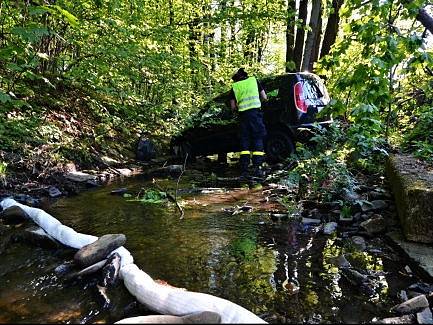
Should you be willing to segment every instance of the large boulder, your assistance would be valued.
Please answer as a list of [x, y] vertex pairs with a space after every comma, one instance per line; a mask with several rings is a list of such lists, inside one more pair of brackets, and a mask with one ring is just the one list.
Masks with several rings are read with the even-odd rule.
[[88, 245], [83, 246], [74, 256], [74, 260], [81, 266], [86, 267], [94, 264], [104, 259], [114, 250], [124, 245], [126, 241], [125, 235], [121, 234], [108, 234], [98, 238], [96, 241]]
[[433, 169], [410, 155], [397, 154], [389, 157], [386, 168], [389, 179], [395, 198], [397, 210], [406, 239], [417, 242], [428, 243], [433, 243], [433, 207]]

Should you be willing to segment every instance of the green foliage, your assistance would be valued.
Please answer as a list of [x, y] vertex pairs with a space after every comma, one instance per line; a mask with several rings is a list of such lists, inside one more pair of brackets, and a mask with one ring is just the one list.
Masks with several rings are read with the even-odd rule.
[[167, 194], [166, 192], [162, 192], [158, 190], [151, 189], [147, 189], [139, 196], [138, 200], [140, 203], [147, 204], [160, 204], [166, 202], [167, 202]]
[[[299, 162], [292, 172], [292, 178], [295, 177], [300, 180], [300, 187], [306, 186], [308, 194], [323, 201], [333, 201], [340, 198], [343, 193], [347, 190], [352, 191], [356, 185], [354, 178], [347, 164], [348, 155], [350, 151], [345, 143], [345, 133], [341, 126], [337, 121], [328, 131], [318, 127], [315, 130], [315, 135], [311, 138], [312, 146], [308, 147], [301, 145], [297, 145], [297, 154], [289, 158]], [[306, 183], [302, 182], [302, 178], [306, 179]]]
[[426, 161], [433, 162], [433, 110], [430, 106], [426, 106], [418, 112], [418, 117], [414, 116], [413, 118], [417, 118], [417, 121], [414, 126], [406, 135], [404, 139], [404, 144], [406, 149], [408, 149], [416, 155], [417, 157], [425, 159]]
[[4, 177], [6, 175], [7, 163], [3, 162], [4, 161], [0, 161], [0, 177]]
[[[350, 123], [347, 142], [352, 149], [352, 164], [371, 171], [382, 165], [383, 158], [387, 156], [387, 137], [393, 132], [400, 132], [412, 123], [403, 124], [404, 119], [398, 119], [403, 115], [412, 114], [414, 109], [406, 99], [411, 97], [415, 88], [426, 88], [418, 81], [426, 78], [425, 69], [432, 62], [431, 53], [423, 49], [422, 30], [419, 25], [406, 23], [414, 20], [422, 3], [405, 3], [404, 9], [394, 2], [369, 2], [362, 5], [358, 2], [346, 1], [340, 13], [344, 19], [343, 29], [346, 36], [337, 41], [330, 55], [323, 59], [319, 67], [320, 73], [327, 76], [328, 86], [334, 100], [330, 108], [335, 116], [340, 116]], [[422, 142], [417, 148], [425, 148], [428, 154], [428, 142]], [[405, 106], [412, 111], [404, 112]]]

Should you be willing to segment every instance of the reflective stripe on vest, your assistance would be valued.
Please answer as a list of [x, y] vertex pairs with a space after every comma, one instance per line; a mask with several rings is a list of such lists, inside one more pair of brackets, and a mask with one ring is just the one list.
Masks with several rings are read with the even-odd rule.
[[247, 79], [243, 80], [233, 83], [233, 89], [237, 103], [239, 111], [244, 111], [255, 108], [260, 108], [261, 104], [258, 90], [257, 81], [255, 77], [250, 77]]
[[241, 150], [240, 155], [249, 155], [252, 153], [249, 151], [242, 151]]
[[265, 152], [259, 151], [256, 151], [252, 152], [252, 155], [260, 156], [264, 156], [265, 154]]

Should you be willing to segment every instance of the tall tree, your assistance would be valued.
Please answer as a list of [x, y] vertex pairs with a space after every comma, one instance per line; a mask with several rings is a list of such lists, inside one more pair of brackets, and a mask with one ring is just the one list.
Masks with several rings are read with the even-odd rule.
[[426, 28], [433, 34], [433, 17], [429, 15], [425, 9], [423, 8], [421, 9], [420, 9], [416, 17], [417, 20], [422, 23], [422, 25]]
[[294, 15], [296, 11], [296, 0], [288, 0], [287, 6], [287, 10], [286, 33], [286, 56], [285, 60], [286, 64], [285, 71], [287, 72], [295, 70], [293, 66], [294, 60], [294, 52], [295, 30], [295, 26]]
[[332, 11], [328, 18], [328, 20], [324, 36], [320, 53], [320, 58], [324, 57], [325, 55], [329, 54], [331, 46], [335, 43], [339, 27], [340, 18], [339, 11], [344, 1], [345, 0], [332, 0]]
[[308, 0], [300, 0], [298, 15], [297, 23], [297, 27], [295, 43], [294, 52], [294, 59], [296, 67], [296, 70], [300, 70], [301, 66], [303, 53], [305, 34], [305, 30], [308, 11]]
[[311, 57], [309, 62], [308, 69], [309, 71], [313, 71], [314, 63], [317, 62], [319, 56], [319, 52], [321, 44], [322, 34], [322, 18], [323, 10], [321, 5], [320, 9], [317, 26], [317, 30], [313, 48], [313, 53]]
[[305, 46], [301, 70], [308, 70], [310, 65], [311, 58], [313, 57], [314, 52], [314, 48], [317, 44], [316, 43], [316, 38], [318, 31], [318, 29], [322, 27], [318, 25], [319, 21], [319, 16], [321, 12], [321, 0], [312, 0], [312, 7], [310, 21], [309, 25], [310, 29], [309, 29]]

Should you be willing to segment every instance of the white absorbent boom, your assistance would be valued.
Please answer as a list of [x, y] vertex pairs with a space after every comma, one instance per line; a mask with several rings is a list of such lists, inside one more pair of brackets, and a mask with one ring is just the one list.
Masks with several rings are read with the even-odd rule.
[[[152, 310], [161, 314], [168, 315], [182, 316], [198, 312], [209, 311], [218, 313], [221, 317], [221, 323], [266, 323], [265, 321], [246, 309], [230, 301], [212, 295], [201, 293], [188, 291], [163, 285], [156, 282], [146, 273], [133, 263], [133, 258], [129, 251], [123, 247], [119, 247], [110, 254], [118, 253], [121, 258], [121, 263], [120, 276], [129, 292], [136, 297], [138, 301]], [[99, 237], [76, 232], [71, 228], [64, 225], [58, 220], [41, 209], [31, 207], [21, 204], [10, 198], [7, 198], [0, 202], [3, 209], [9, 208], [13, 206], [17, 206], [24, 210], [29, 217], [49, 235], [66, 246], [79, 249], [86, 245], [93, 243]]]

